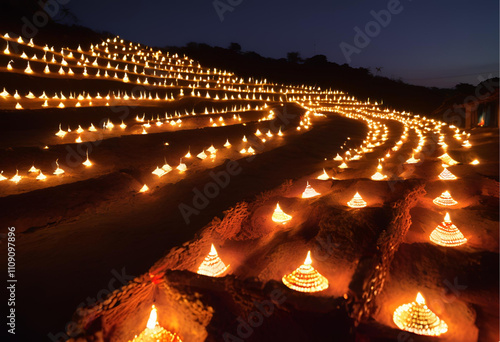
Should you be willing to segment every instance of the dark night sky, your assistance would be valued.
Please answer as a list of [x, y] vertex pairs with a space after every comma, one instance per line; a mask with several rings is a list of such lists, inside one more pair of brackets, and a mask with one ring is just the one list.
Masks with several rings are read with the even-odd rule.
[[[226, 47], [232, 42], [238, 42], [244, 51], [254, 51], [264, 56], [278, 58], [285, 57], [287, 52], [298, 50], [305, 59], [319, 53], [326, 55], [330, 61], [342, 64], [347, 62], [340, 48], [342, 41], [354, 46], [355, 26], [365, 32], [365, 25], [374, 19], [369, 11], [378, 12], [387, 8], [391, 0], [219, 0], [224, 3], [240, 3], [231, 10], [224, 13], [224, 21], [220, 20], [211, 0], [71, 0], [68, 6], [80, 20], [80, 24], [94, 29], [109, 31], [126, 39], [154, 46], [183, 45], [191, 41]], [[357, 54], [352, 54], [350, 65], [356, 67], [370, 67], [374, 73], [376, 67], [383, 67], [381, 75], [402, 79], [407, 82], [427, 86], [450, 87], [461, 82], [478, 84], [480, 75], [485, 78], [498, 76], [499, 44], [499, 0], [431, 0], [400, 0], [400, 13], [391, 15], [391, 21]]]

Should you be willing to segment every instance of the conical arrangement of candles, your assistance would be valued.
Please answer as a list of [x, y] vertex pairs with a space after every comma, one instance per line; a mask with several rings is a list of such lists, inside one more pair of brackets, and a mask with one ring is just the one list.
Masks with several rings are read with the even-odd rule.
[[430, 240], [434, 243], [446, 247], [454, 247], [459, 246], [464, 244], [468, 241], [461, 232], [452, 222], [448, 213], [446, 213], [444, 221], [437, 226], [430, 235]]
[[370, 179], [377, 181], [383, 180], [387, 178], [387, 176], [382, 174], [378, 171], [370, 177], [372, 178]]
[[408, 164], [415, 164], [419, 162], [420, 160], [415, 158], [413, 153], [412, 156], [408, 159], [407, 159], [405, 163]]
[[458, 178], [453, 174], [445, 167], [443, 171], [439, 174], [438, 178], [442, 180], [455, 180]]
[[440, 196], [436, 197], [433, 201], [433, 203], [439, 206], [446, 207], [456, 205], [458, 202], [453, 199], [451, 195], [448, 191], [444, 191]]
[[323, 173], [317, 177], [317, 179], [322, 180], [326, 180], [330, 179], [330, 178], [326, 172], [324, 168], [323, 170]]
[[302, 194], [302, 198], [309, 198], [314, 197], [319, 195], [321, 194], [316, 191], [315, 191], [309, 183], [308, 181], [306, 187]]
[[452, 166], [458, 164], [458, 162], [453, 159], [446, 153], [438, 157], [445, 165]]
[[198, 274], [213, 277], [217, 277], [222, 275], [228, 269], [230, 265], [226, 266], [219, 256], [213, 244], [212, 243], [211, 248], [209, 253], [205, 258], [198, 268], [197, 272]]
[[352, 200], [347, 203], [348, 206], [352, 208], [361, 208], [366, 207], [367, 203], [366, 203], [358, 192], [356, 192], [356, 193], [352, 199]]
[[183, 342], [178, 335], [167, 330], [160, 326], [157, 320], [157, 308], [153, 305], [146, 327], [139, 335], [135, 336], [133, 340], [129, 340], [129, 342]]
[[329, 287], [329, 283], [327, 279], [318, 272], [312, 266], [312, 261], [310, 251], [308, 251], [307, 256], [303, 264], [295, 270], [290, 274], [283, 276], [282, 280], [285, 285], [290, 288], [296, 291], [303, 292], [317, 292], [325, 290]]
[[448, 328], [447, 324], [428, 308], [422, 295], [418, 292], [415, 302], [404, 304], [399, 307], [394, 311], [393, 318], [394, 323], [398, 326], [399, 329], [414, 333], [419, 335], [438, 336], [447, 332]]
[[276, 222], [277, 223], [281, 223], [283, 224], [291, 220], [292, 218], [293, 217], [283, 212], [279, 205], [279, 203], [277, 203], [277, 205], [273, 213], [272, 217], [272, 221]]

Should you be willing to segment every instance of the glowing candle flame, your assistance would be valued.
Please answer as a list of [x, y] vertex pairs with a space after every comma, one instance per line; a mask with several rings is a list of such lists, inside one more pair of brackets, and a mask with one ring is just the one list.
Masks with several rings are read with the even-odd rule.
[[157, 311], [154, 304], [153, 306], [152, 304], [152, 309], [146, 326], [147, 326], [148, 329], [154, 329], [158, 323], [157, 320]]
[[317, 179], [322, 180], [326, 180], [330, 179], [330, 178], [326, 172], [324, 168], [323, 169], [323, 174], [321, 174], [321, 175], [317, 177]]
[[213, 154], [217, 152], [217, 148], [216, 150], [212, 144], [207, 150], [209, 152]]
[[311, 253], [312, 252], [308, 251], [306, 258], [304, 262], [304, 265], [310, 265], [312, 264]]
[[146, 326], [146, 328], [139, 336], [135, 336], [133, 340], [128, 342], [182, 342], [180, 338], [176, 333], [172, 333], [168, 331], [159, 325], [158, 320], [158, 316], [156, 307], [152, 304], [152, 309], [149, 316]]
[[89, 167], [93, 165], [91, 161], [89, 160], [89, 156], [88, 151], [87, 149], [86, 154], [87, 158], [85, 162], [82, 163], [84, 166]]
[[293, 217], [283, 212], [279, 205], [279, 203], [278, 202], [272, 216], [272, 221], [276, 222], [277, 223], [281, 223], [283, 224], [291, 220], [292, 218]]
[[416, 302], [419, 304], [425, 304], [425, 300], [421, 293], [419, 292], [418, 291], [416, 298]]
[[40, 171], [40, 172], [38, 176], [35, 178], [38, 180], [45, 180], [47, 177], [43, 174], [41, 170]]
[[197, 158], [204, 160], [205, 159], [208, 157], [206, 153], [204, 152], [206, 151], [204, 151], [200, 152], [198, 155], [197, 153]]
[[20, 176], [18, 170], [16, 170], [16, 175], [15, 175], [9, 180], [17, 184], [22, 178], [22, 176]]
[[451, 223], [451, 219], [450, 218], [449, 213], [446, 213], [446, 214], [444, 218], [444, 222], [447, 223]]

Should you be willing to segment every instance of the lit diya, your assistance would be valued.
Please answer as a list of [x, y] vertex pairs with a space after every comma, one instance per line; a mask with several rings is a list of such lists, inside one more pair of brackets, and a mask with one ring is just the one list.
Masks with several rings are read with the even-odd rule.
[[455, 180], [458, 178], [453, 174], [445, 167], [443, 171], [439, 174], [438, 178], [442, 180]]
[[457, 164], [460, 163], [450, 157], [447, 153], [444, 153], [444, 154], [439, 157], [438, 157], [445, 165], [452, 166]]
[[283, 276], [282, 280], [285, 285], [291, 289], [301, 292], [317, 292], [325, 290], [329, 287], [329, 283], [327, 279], [318, 272], [312, 266], [312, 260], [310, 255], [310, 251], [308, 251], [307, 256], [304, 262], [300, 267], [295, 270], [290, 274]]
[[362, 199], [361, 194], [360, 196], [358, 192], [356, 192], [351, 201], [348, 202], [347, 205], [352, 208], [361, 208], [366, 207], [367, 203]]
[[468, 241], [461, 232], [452, 222], [448, 213], [446, 213], [444, 221], [435, 228], [430, 235], [430, 240], [434, 243], [446, 247], [452, 247], [459, 246], [464, 244]]
[[212, 277], [217, 277], [221, 275], [226, 272], [230, 265], [226, 266], [219, 256], [213, 244], [211, 246], [211, 250], [205, 258], [198, 268], [197, 273], [201, 275], [204, 275]]
[[319, 193], [313, 188], [312, 187], [309, 183], [308, 181], [306, 187], [302, 194], [302, 198], [309, 198], [314, 197], [320, 195], [320, 193]]
[[94, 164], [90, 161], [89, 157], [88, 148], [86, 152], [86, 157], [87, 157], [85, 161], [82, 164], [87, 167], [89, 167], [93, 165]]
[[421, 159], [417, 159], [413, 156], [415, 155], [413, 153], [412, 156], [408, 159], [407, 159], [405, 163], [408, 164], [415, 164], [419, 162], [420, 160]]
[[272, 217], [272, 221], [276, 222], [277, 223], [281, 223], [283, 224], [287, 222], [292, 219], [292, 216], [289, 215], [283, 212], [279, 205], [279, 203], [277, 203], [277, 205], [273, 213]]
[[381, 173], [377, 171], [376, 173], [371, 176], [371, 179], [377, 181], [383, 180], [387, 178], [387, 176], [382, 174]]
[[317, 177], [317, 179], [322, 180], [326, 180], [330, 179], [330, 178], [326, 172], [324, 168], [323, 170], [323, 173]]
[[421, 335], [434, 336], [438, 336], [448, 331], [448, 325], [428, 308], [422, 295], [418, 293], [415, 302], [404, 304], [399, 307], [394, 311], [393, 318], [394, 323], [398, 326], [399, 329]]
[[160, 326], [157, 320], [157, 311], [154, 304], [152, 305], [152, 309], [147, 323], [146, 328], [140, 335], [134, 337], [134, 339], [128, 342], [183, 342], [178, 335], [167, 330]]
[[433, 201], [433, 203], [439, 206], [443, 206], [444, 207], [456, 205], [458, 202], [453, 199], [451, 195], [448, 191], [444, 191], [440, 196], [435, 198]]

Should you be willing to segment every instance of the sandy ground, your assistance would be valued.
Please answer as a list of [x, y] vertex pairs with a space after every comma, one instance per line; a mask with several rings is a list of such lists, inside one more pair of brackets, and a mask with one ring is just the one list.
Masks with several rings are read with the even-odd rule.
[[[164, 184], [152, 194], [137, 195], [127, 188], [117, 190], [103, 206], [92, 208], [90, 213], [83, 213], [74, 218], [74, 222], [67, 222], [18, 236], [18, 263], [20, 327], [31, 327], [32, 336], [46, 336], [48, 332], [56, 333], [63, 330], [77, 306], [89, 296], [96, 297], [114, 276], [111, 272], [125, 270], [127, 274], [136, 276], [142, 273], [171, 248], [190, 239], [197, 230], [234, 203], [234, 199], [251, 198], [262, 191], [275, 187], [287, 179], [295, 178], [318, 170], [317, 157], [325, 154], [343, 143], [348, 135], [363, 137], [363, 124], [351, 120], [335, 117], [321, 122], [315, 131], [294, 137], [286, 145], [258, 155], [252, 162], [241, 160], [242, 172], [198, 215], [192, 218], [192, 223], [186, 225], [178, 209], [178, 203], [191, 203], [193, 187], [202, 188], [210, 179], [207, 170], [192, 173], [175, 184]], [[311, 155], [308, 146], [317, 145], [316, 141], [322, 141], [321, 148]], [[213, 168], [216, 173], [224, 166]], [[57, 190], [54, 195], [57, 199]]]

